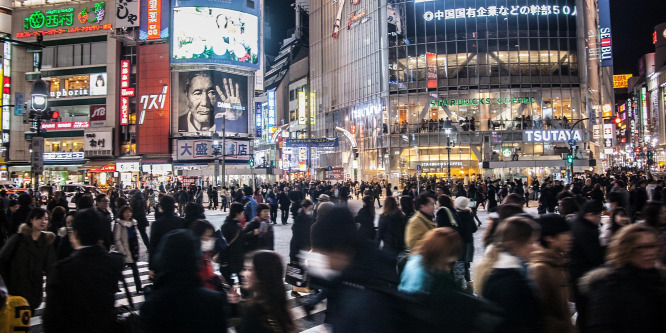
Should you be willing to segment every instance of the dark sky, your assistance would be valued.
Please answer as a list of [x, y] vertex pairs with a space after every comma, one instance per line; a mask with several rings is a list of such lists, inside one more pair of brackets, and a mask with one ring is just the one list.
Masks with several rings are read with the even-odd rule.
[[295, 12], [291, 5], [295, 0], [265, 0], [265, 13], [266, 24], [270, 24], [271, 28], [271, 34], [270, 38], [264, 38], [264, 44], [265, 50], [267, 55], [275, 56], [279, 50], [280, 44], [284, 38], [288, 37], [293, 31], [295, 24]]
[[610, 0], [611, 8], [611, 23], [613, 43], [614, 74], [638, 74], [638, 60], [643, 54], [654, 52], [654, 46], [652, 43], [652, 33], [656, 24], [666, 22], [666, 0]]

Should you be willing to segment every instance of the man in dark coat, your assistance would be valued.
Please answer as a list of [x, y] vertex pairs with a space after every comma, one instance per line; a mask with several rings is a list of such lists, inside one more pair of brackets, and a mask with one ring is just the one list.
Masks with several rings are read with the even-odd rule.
[[586, 203], [578, 217], [572, 224], [572, 232], [573, 244], [570, 256], [570, 272], [575, 300], [578, 313], [577, 326], [581, 329], [585, 328], [588, 305], [586, 297], [579, 291], [578, 284], [578, 280], [588, 272], [600, 266], [604, 263], [605, 249], [601, 246], [599, 238], [599, 225], [601, 222], [601, 214], [603, 210], [603, 204], [595, 200], [591, 200]]
[[150, 233], [149, 254], [149, 267], [152, 272], [153, 270], [153, 260], [161, 239], [166, 234], [173, 230], [183, 228], [185, 222], [183, 218], [176, 216], [175, 211], [175, 200], [172, 196], [164, 195], [159, 202], [160, 207], [163, 211], [162, 215], [152, 225]]
[[289, 191], [288, 196], [291, 204], [291, 208], [290, 210], [292, 214], [292, 218], [295, 219], [298, 212], [299, 207], [300, 209], [300, 204], [304, 197], [298, 186], [297, 186], [291, 191]]
[[95, 210], [103, 217], [107, 231], [107, 234], [104, 239], [104, 245], [108, 252], [114, 243], [113, 233], [112, 230], [113, 220], [109, 206], [110, 206], [110, 199], [104, 194], [99, 194], [95, 199]]
[[48, 296], [43, 318], [45, 332], [114, 332], [115, 308], [115, 294], [118, 288], [118, 282], [122, 278], [122, 271], [125, 264], [123, 256], [108, 253], [97, 243], [105, 238], [107, 229], [102, 216], [96, 210], [85, 210], [76, 214], [72, 222], [72, 232], [70, 238], [76, 251], [69, 257], [57, 263], [53, 269], [47, 280], [46, 291]]
[[10, 236], [17, 233], [19, 226], [23, 223], [25, 223], [30, 211], [33, 200], [31, 196], [26, 193], [21, 193], [18, 198], [19, 208], [12, 214], [11, 219], [9, 226], [8, 235]]
[[[147, 249], [149, 247], [149, 238], [146, 232], [146, 228], [150, 225], [149, 224], [146, 214], [146, 201], [143, 195], [140, 191], [136, 191], [132, 196], [130, 200], [130, 206], [132, 210], [132, 218], [137, 221], [137, 228], [139, 231], [143, 242]], [[122, 218], [124, 217], [116, 216], [116, 218]]]
[[283, 191], [279, 193], [278, 199], [281, 212], [281, 221], [283, 225], [287, 224], [289, 209], [291, 203], [290, 199], [288, 195], [288, 188], [284, 187]]

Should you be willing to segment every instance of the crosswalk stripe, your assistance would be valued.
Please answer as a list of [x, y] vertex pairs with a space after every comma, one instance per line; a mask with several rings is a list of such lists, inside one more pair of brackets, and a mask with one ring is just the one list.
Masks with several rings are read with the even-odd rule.
[[[298, 327], [304, 330], [300, 332], [317, 333], [326, 332], [326, 328], [323, 324], [324, 317], [324, 313], [326, 309], [326, 301], [317, 305], [311, 313], [313, 320], [307, 320], [305, 317], [305, 312], [302, 305], [311, 295], [303, 295], [302, 299], [291, 296], [291, 286], [285, 283], [285, 290], [288, 301], [289, 301], [290, 311]], [[134, 305], [139, 309], [146, 299], [143, 294], [135, 295], [136, 289], [131, 268], [127, 267], [123, 271], [123, 275], [127, 284]], [[43, 332], [42, 323], [42, 317], [46, 303], [45, 282], [44, 285], [44, 300], [31, 319], [31, 327], [30, 332], [35, 333]], [[138, 262], [138, 267], [143, 286], [153, 283], [149, 280], [149, 275], [148, 264], [144, 262]], [[125, 306], [129, 305], [125, 292], [121, 282], [119, 282], [119, 291], [115, 296], [116, 301], [115, 303], [116, 307]]]

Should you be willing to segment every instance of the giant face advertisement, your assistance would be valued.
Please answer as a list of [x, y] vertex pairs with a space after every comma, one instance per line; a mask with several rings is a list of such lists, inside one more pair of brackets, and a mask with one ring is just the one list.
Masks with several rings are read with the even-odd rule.
[[176, 63], [183, 62], [200, 62], [223, 63], [247, 66], [258, 69], [259, 41], [259, 33], [258, 16], [233, 10], [217, 8], [201, 7], [180, 7], [173, 10], [174, 23], [173, 21], [174, 36], [172, 46], [172, 62]]
[[179, 96], [179, 109], [178, 132], [209, 132], [213, 130], [221, 132], [223, 124], [223, 117], [226, 118], [224, 127], [227, 135], [232, 135], [236, 133], [248, 133], [248, 86], [247, 77], [243, 76], [214, 71], [179, 72], [179, 82], [181, 89]]

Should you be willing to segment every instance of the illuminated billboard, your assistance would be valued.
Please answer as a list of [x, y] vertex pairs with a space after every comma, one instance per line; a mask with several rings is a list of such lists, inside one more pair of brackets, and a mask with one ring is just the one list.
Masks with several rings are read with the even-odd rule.
[[235, 64], [259, 69], [259, 19], [255, 15], [227, 9], [204, 7], [182, 7], [174, 9], [173, 14], [174, 20], [173, 25], [174, 33], [172, 47], [172, 63], [186, 62]]
[[226, 135], [232, 135], [236, 133], [248, 133], [248, 99], [248, 78], [244, 76], [214, 71], [179, 72], [179, 82], [180, 90], [178, 100], [179, 117], [178, 122], [178, 132], [201, 133], [209, 132], [213, 127], [215, 131], [222, 132], [223, 115], [226, 118], [225, 127]]
[[628, 86], [628, 79], [634, 76], [631, 74], [621, 74], [619, 75], [613, 75], [613, 88], [617, 89], [620, 88], [627, 88]]
[[140, 0], [139, 21], [139, 39], [144, 40], [163, 39], [169, 37], [169, 29], [170, 7], [168, 1], [154, 0]]

